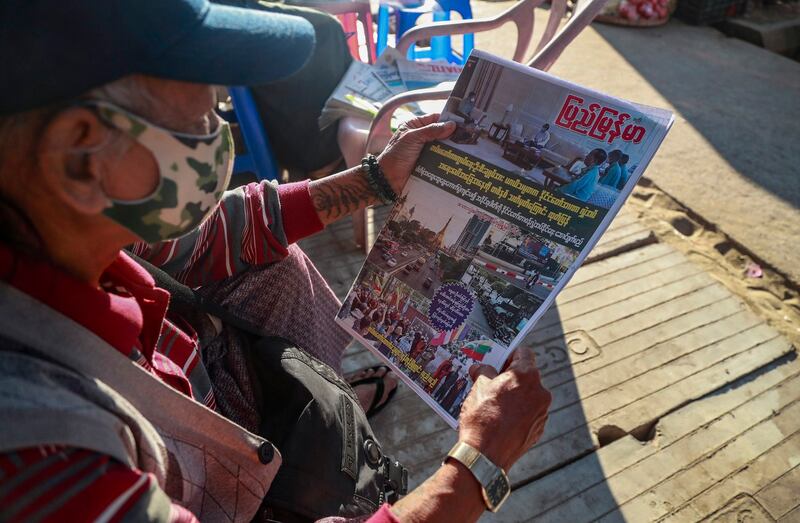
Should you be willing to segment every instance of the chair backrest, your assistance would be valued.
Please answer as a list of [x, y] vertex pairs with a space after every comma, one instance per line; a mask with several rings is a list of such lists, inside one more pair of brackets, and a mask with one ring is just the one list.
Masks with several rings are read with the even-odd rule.
[[246, 87], [229, 87], [228, 90], [242, 137], [244, 140], [247, 152], [243, 154], [236, 155], [234, 165], [234, 174], [239, 174], [245, 172], [251, 172], [260, 180], [278, 180], [279, 170], [250, 89]]
[[555, 62], [564, 50], [600, 12], [608, 0], [578, 0], [573, 13], [569, 20], [560, 30], [557, 37], [547, 41], [544, 45], [540, 44], [534, 56], [526, 65], [546, 72]]
[[[523, 59], [531, 40], [534, 26], [534, 8], [544, 3], [545, 0], [523, 0], [516, 5], [492, 18], [439, 22], [419, 25], [405, 33], [397, 44], [396, 48], [404, 57], [411, 45], [419, 41], [429, 39], [436, 36], [446, 36], [459, 34], [483, 32], [499, 27], [508, 22], [513, 22], [517, 28], [517, 43], [512, 60], [519, 61]], [[555, 0], [553, 4], [563, 4], [565, 10], [566, 0]]]
[[[523, 58], [533, 34], [533, 9], [542, 4], [544, 0], [523, 0], [510, 9], [493, 18], [422, 25], [406, 33], [398, 44], [397, 49], [402, 53], [413, 43], [419, 39], [448, 34], [459, 34], [463, 31], [479, 32], [496, 28], [511, 20], [517, 25], [518, 32], [516, 48], [512, 60], [520, 62]], [[571, 19], [553, 36], [566, 10], [566, 0], [554, 0], [551, 4], [551, 12], [543, 35], [534, 56], [527, 65], [547, 72], [563, 51], [594, 18], [600, 11], [608, 0], [579, 0]], [[388, 134], [391, 118], [397, 108], [408, 103], [429, 100], [447, 99], [452, 89], [452, 83], [431, 88], [399, 94], [386, 101], [372, 121], [366, 144], [368, 152], [375, 137]]]

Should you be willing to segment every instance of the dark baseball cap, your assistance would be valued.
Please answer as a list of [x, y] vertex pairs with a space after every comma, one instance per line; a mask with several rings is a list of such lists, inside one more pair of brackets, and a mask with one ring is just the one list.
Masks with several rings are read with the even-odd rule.
[[135, 73], [170, 79], [218, 85], [258, 85], [287, 77], [302, 67], [314, 48], [314, 30], [309, 22], [299, 17], [210, 3], [206, 0], [0, 0], [0, 114], [10, 114], [72, 99], [93, 88]]

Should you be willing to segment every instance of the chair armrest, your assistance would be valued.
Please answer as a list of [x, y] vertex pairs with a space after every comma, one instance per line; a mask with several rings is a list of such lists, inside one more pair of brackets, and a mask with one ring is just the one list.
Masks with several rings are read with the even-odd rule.
[[449, 96], [453, 88], [454, 82], [447, 82], [431, 88], [414, 90], [396, 95], [387, 100], [380, 109], [372, 121], [370, 127], [366, 150], [369, 152], [373, 141], [376, 136], [391, 136], [391, 119], [396, 109], [403, 105], [415, 102], [431, 100], [446, 100]]
[[401, 55], [405, 56], [413, 43], [436, 36], [444, 36], [469, 33], [475, 33], [489, 30], [499, 27], [505, 23], [511, 21], [517, 26], [517, 45], [512, 59], [518, 62], [523, 59], [532, 38], [534, 22], [534, 8], [544, 3], [544, 0], [523, 0], [503, 13], [491, 18], [427, 23], [415, 27], [404, 34], [396, 46]]

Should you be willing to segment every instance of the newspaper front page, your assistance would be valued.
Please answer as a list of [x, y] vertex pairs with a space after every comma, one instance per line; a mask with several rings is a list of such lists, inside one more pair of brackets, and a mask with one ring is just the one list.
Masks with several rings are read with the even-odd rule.
[[499, 369], [568, 282], [621, 207], [670, 128], [674, 117], [668, 111], [640, 106], [565, 82], [549, 75], [475, 50], [467, 61], [440, 118], [457, 122], [457, 129], [449, 139], [428, 144], [351, 289], [337, 317], [338, 323], [391, 366], [401, 378], [455, 429], [461, 406], [472, 385], [468, 369], [479, 362]]

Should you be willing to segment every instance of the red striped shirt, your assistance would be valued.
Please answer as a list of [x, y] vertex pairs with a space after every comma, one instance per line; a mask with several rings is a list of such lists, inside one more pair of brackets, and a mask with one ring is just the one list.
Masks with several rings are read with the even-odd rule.
[[[0, 272], [8, 283], [91, 330], [116, 349], [173, 387], [188, 395], [192, 395], [192, 388], [182, 368], [188, 362], [172, 360], [155, 350], [163, 332], [177, 337], [178, 354], [197, 353], [196, 344], [192, 338], [174, 328], [165, 318], [170, 294], [155, 287], [151, 276], [122, 252], [104, 274], [100, 289], [78, 280], [43, 261], [17, 253], [0, 243]], [[164, 521], [197, 521], [188, 511], [172, 503], [158, 487], [154, 477], [120, 463], [102, 454], [81, 449], [51, 446], [25, 449], [0, 455], [0, 521], [64, 521], [91, 520], [118, 521], [124, 515], [136, 517], [159, 508]]]
[[[203, 372], [195, 334], [188, 325], [175, 323], [165, 317], [170, 294], [155, 287], [151, 276], [122, 252], [106, 271], [98, 289], [79, 281], [45, 262], [21, 255], [0, 244], [0, 271], [6, 282], [91, 330], [119, 351], [176, 389], [214, 409], [213, 389], [200, 390], [192, 385], [192, 374]], [[150, 520], [182, 523], [198, 521], [188, 510], [170, 501], [153, 476], [131, 468], [105, 455], [86, 450], [59, 446], [46, 446], [0, 454], [0, 521], [93, 521]], [[186, 238], [153, 246], [137, 245], [133, 250], [188, 284], [197, 286], [231, 275], [247, 266], [274, 262], [286, 256], [286, 245], [323, 228], [310, 199], [307, 182], [276, 187], [265, 183], [253, 184], [228, 192], [212, 217]], [[369, 521], [376, 523], [396, 523], [395, 519], [385, 507]]]

